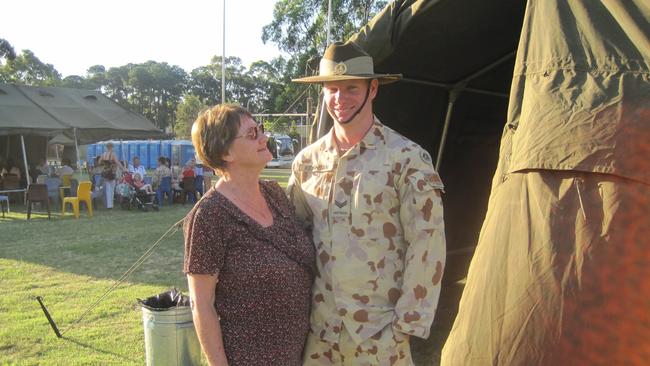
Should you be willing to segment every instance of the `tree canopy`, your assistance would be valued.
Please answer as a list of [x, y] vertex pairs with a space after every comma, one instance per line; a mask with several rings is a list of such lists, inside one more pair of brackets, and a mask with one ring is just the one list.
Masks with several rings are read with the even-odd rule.
[[[150, 61], [107, 68], [101, 64], [88, 67], [85, 75], [70, 75], [63, 78], [53, 65], [42, 61], [30, 50], [23, 50], [17, 55], [8, 40], [0, 39], [0, 82], [37, 86], [55, 86], [98, 90], [121, 105], [145, 116], [160, 128], [187, 137], [192, 121], [190, 116], [195, 116], [196, 109], [216, 104], [221, 101], [221, 66], [223, 61], [221, 56], [214, 56], [208, 65], [198, 67], [188, 72], [177, 66], [164, 62]], [[286, 53], [287, 57], [279, 56], [269, 61], [256, 61], [246, 68], [239, 57], [229, 56], [225, 59], [226, 101], [238, 104], [255, 113], [297, 113], [306, 111], [306, 97], [313, 93], [303, 85], [292, 83], [291, 79], [315, 72], [319, 56], [326, 47], [327, 32], [326, 27], [328, 0], [278, 0], [275, 4], [272, 22], [264, 27], [261, 36], [263, 42], [270, 42]], [[361, 0], [332, 0], [332, 41], [347, 39], [385, 5], [387, 1]], [[289, 125], [277, 129], [287, 130]]]

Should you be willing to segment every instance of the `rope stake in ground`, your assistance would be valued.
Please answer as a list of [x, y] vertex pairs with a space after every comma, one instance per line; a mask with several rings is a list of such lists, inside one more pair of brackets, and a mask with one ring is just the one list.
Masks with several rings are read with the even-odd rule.
[[149, 258], [153, 254], [153, 250], [157, 247], [162, 240], [168, 236], [175, 234], [183, 224], [184, 218], [175, 223], [158, 239], [143, 254], [119, 279], [115, 281], [107, 291], [103, 294], [80, 316], [70, 324], [67, 328], [62, 331], [59, 330], [55, 322], [51, 316], [47, 308], [44, 304], [42, 296], [37, 296], [36, 299], [39, 302], [40, 306], [53, 330], [58, 338], [62, 338], [65, 333], [72, 329], [92, 311], [102, 301], [113, 291], [133, 272]]

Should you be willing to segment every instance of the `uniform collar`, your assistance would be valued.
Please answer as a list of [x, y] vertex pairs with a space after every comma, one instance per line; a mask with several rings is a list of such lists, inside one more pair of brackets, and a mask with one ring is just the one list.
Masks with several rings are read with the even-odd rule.
[[[385, 142], [384, 137], [384, 129], [385, 127], [375, 115], [374, 120], [372, 125], [366, 134], [359, 143], [355, 144], [349, 151], [356, 150], [361, 148], [366, 149], [375, 149], [376, 146]], [[336, 143], [334, 136], [334, 128], [333, 126], [325, 136], [324, 143], [324, 150], [337, 155]]]

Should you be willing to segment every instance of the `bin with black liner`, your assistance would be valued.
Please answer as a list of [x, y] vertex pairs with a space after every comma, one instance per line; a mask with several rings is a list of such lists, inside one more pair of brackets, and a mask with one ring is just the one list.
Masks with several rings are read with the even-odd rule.
[[174, 289], [148, 298], [144, 300], [138, 299], [142, 309], [145, 341], [146, 361], [147, 366], [199, 365], [201, 361], [201, 349], [193, 323], [189, 297]]

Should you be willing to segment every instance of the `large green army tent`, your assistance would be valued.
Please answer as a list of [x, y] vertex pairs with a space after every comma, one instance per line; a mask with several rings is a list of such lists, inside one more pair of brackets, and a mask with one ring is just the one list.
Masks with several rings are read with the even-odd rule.
[[[448, 282], [465, 276], [486, 212], [492, 178], [496, 168], [499, 152], [499, 144], [509, 112], [521, 108], [523, 101], [511, 92], [511, 87], [520, 88], [521, 79], [512, 77], [519, 72], [527, 72], [533, 65], [515, 66], [515, 57], [530, 45], [522, 40], [543, 34], [547, 42], [559, 37], [568, 45], [579, 47], [587, 35], [590, 41], [610, 37], [633, 48], [622, 50], [605, 42], [595, 46], [600, 55], [590, 55], [601, 61], [624, 56], [624, 52], [633, 52], [633, 62], [625, 65], [647, 72], [647, 27], [648, 6], [641, 1], [633, 1], [628, 4], [581, 1], [551, 1], [549, 6], [563, 13], [563, 18], [550, 17], [542, 28], [529, 28], [526, 7], [535, 7], [538, 1], [512, 0], [399, 0], [391, 3], [350, 39], [366, 50], [374, 59], [376, 73], [403, 73], [404, 81], [381, 87], [373, 105], [375, 112], [383, 122], [421, 145], [432, 154], [445, 185], [444, 201], [448, 256], [445, 278]], [[583, 67], [583, 63], [547, 59], [555, 56], [551, 43], [546, 47], [535, 44], [540, 49], [535, 70], [543, 74], [548, 68]], [[544, 127], [535, 127], [536, 138], [557, 127], [558, 123], [544, 120]], [[318, 137], [331, 126], [331, 120], [325, 116], [317, 131]], [[569, 89], [569, 102], [579, 99], [579, 90]], [[568, 116], [557, 113], [548, 115], [559, 121]], [[575, 22], [588, 22], [591, 26], [571, 27]], [[599, 62], [594, 67], [609, 67], [607, 63]], [[617, 101], [613, 89], [608, 97]], [[566, 165], [564, 169], [580, 168]], [[577, 8], [582, 13], [572, 14]]]
[[72, 141], [74, 145], [86, 144], [101, 140], [114, 139], [128, 139], [159, 138], [164, 134], [156, 126], [144, 117], [121, 106], [99, 92], [90, 90], [50, 87], [17, 86], [12, 84], [0, 83], [0, 147], [0, 156], [4, 159], [11, 159], [23, 162], [27, 171], [27, 162], [38, 163], [43, 162], [48, 141]]
[[90, 90], [53, 87], [43, 87], [21, 86], [9, 84], [0, 84], [0, 135], [35, 135], [52, 137], [61, 134], [73, 139], [76, 137], [79, 144], [85, 144], [101, 140], [125, 138], [129, 139], [161, 137], [162, 133], [156, 126], [144, 117], [121, 106], [99, 92]]

